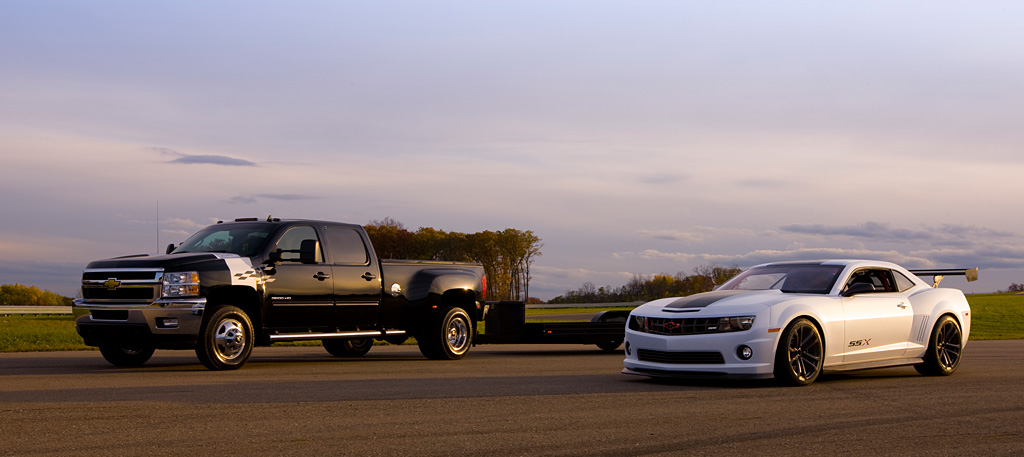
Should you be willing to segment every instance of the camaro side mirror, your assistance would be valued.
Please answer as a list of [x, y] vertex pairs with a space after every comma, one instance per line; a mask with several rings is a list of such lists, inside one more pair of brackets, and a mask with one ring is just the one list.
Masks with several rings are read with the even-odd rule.
[[875, 292], [875, 286], [871, 284], [865, 283], [857, 283], [849, 286], [841, 295], [845, 297], [866, 293], [871, 293]]

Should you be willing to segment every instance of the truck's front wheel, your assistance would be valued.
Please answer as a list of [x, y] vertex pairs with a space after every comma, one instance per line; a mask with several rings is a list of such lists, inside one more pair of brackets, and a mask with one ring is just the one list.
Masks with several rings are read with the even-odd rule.
[[154, 348], [149, 345], [138, 343], [140, 344], [122, 344], [104, 345], [99, 348], [102, 355], [108, 362], [116, 366], [129, 367], [135, 367], [140, 366], [149, 360], [154, 353]]
[[254, 342], [252, 325], [250, 319], [244, 311], [234, 306], [222, 306], [214, 309], [201, 328], [196, 350], [196, 354], [203, 365], [212, 370], [228, 370], [237, 369], [244, 365], [251, 354]]
[[441, 318], [435, 320], [417, 336], [417, 342], [422, 354], [428, 358], [436, 360], [453, 360], [460, 359], [465, 356], [472, 344], [473, 331], [472, 321], [467, 313], [461, 308], [449, 308], [438, 314]]

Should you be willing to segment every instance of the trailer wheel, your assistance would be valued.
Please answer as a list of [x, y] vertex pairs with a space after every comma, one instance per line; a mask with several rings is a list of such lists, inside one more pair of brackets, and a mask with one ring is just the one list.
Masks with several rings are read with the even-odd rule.
[[369, 352], [373, 345], [373, 338], [358, 338], [356, 339], [323, 339], [322, 343], [326, 351], [335, 356], [342, 357], [359, 357], [364, 355]]
[[613, 352], [617, 350], [622, 344], [623, 340], [619, 339], [618, 340], [608, 341], [610, 342], [597, 343], [596, 346], [601, 349], [608, 352]]
[[468, 351], [472, 344], [473, 330], [472, 321], [466, 311], [461, 308], [452, 307], [442, 311], [437, 316], [417, 337], [417, 342], [422, 354], [429, 359], [440, 360], [454, 360], [463, 358]]

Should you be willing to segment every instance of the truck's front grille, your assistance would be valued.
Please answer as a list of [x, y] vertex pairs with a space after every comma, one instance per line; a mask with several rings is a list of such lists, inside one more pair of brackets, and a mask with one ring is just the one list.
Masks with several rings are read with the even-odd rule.
[[159, 297], [163, 273], [163, 269], [110, 269], [108, 270], [85, 270], [82, 277], [82, 296], [86, 301], [96, 303], [145, 302], [153, 301]]
[[157, 288], [153, 286], [143, 287], [134, 286], [130, 287], [123, 286], [113, 290], [108, 289], [102, 286], [87, 286], [83, 285], [82, 292], [83, 298], [89, 300], [131, 300], [135, 301], [144, 300], [154, 300], [156, 297]]

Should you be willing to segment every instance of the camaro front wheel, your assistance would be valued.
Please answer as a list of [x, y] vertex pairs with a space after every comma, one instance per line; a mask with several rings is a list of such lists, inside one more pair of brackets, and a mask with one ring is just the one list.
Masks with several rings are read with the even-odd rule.
[[811, 384], [820, 374], [823, 364], [823, 347], [821, 335], [816, 326], [809, 320], [805, 318], [799, 318], [789, 325], [783, 333], [776, 354], [774, 373], [776, 380], [782, 384], [799, 386]]
[[953, 373], [959, 365], [961, 358], [963, 345], [960, 325], [953, 317], [946, 315], [937, 321], [933, 329], [925, 355], [923, 364], [915, 365], [915, 369], [921, 374], [931, 376], [947, 376]]

